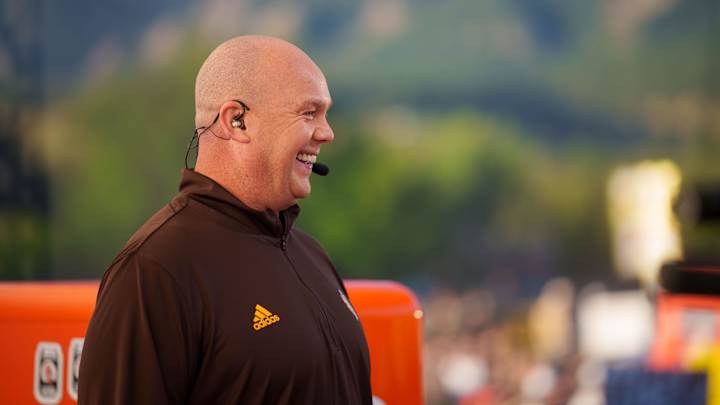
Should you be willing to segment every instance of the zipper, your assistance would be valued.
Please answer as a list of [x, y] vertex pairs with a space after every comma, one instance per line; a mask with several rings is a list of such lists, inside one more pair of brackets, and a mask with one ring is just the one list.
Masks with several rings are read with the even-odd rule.
[[[335, 358], [340, 355], [340, 346], [338, 342], [339, 337], [336, 334], [329, 317], [325, 306], [322, 302], [319, 297], [310, 287], [301, 276], [295, 265], [289, 256], [287, 250], [289, 229], [288, 229], [284, 211], [280, 213], [280, 219], [282, 227], [282, 232], [280, 238], [280, 247], [286, 260], [290, 266], [298, 281], [313, 298], [321, 315], [320, 323], [322, 333], [326, 340], [328, 346], [333, 381], [338, 377], [338, 359]], [[332, 384], [332, 396], [335, 397], [338, 395], [336, 384]]]
[[320, 299], [301, 277], [294, 264], [288, 255], [286, 250], [284, 248], [283, 251], [285, 258], [290, 265], [296, 277], [300, 283], [309, 293], [315, 301], [320, 311], [324, 325], [325, 329], [329, 335], [329, 338], [331, 346], [331, 350], [339, 350], [339, 347], [337, 343], [332, 329], [330, 320], [324, 305]]
[[281, 245], [281, 249], [284, 253], [287, 249], [287, 239], [288, 235], [287, 222], [285, 218], [285, 212], [281, 211], [279, 214], [279, 218], [281, 223], [281, 227], [282, 227], [280, 239]]
[[[329, 356], [332, 372], [332, 378], [336, 379], [338, 375], [338, 361], [335, 357], [339, 355], [340, 349], [331, 322], [323, 304], [320, 299], [302, 278], [299, 273], [293, 262], [288, 255], [287, 249], [283, 248], [283, 254], [286, 260], [292, 269], [298, 281], [308, 292], [314, 299], [321, 315], [320, 325], [322, 330], [322, 334], [325, 338], [328, 345]], [[336, 384], [332, 384], [332, 396], [335, 397], [338, 395], [336, 388]], [[281, 247], [286, 245], [281, 243]]]
[[290, 258], [287, 251], [288, 233], [284, 212], [279, 213], [282, 226], [282, 233], [280, 239], [280, 246], [286, 260], [289, 264], [299, 282], [308, 292], [314, 299], [320, 311], [324, 325], [323, 326], [328, 336], [330, 347], [333, 365], [335, 368], [335, 352], [340, 350], [328, 315], [325, 306], [317, 295], [307, 284], [300, 275], [292, 260]]

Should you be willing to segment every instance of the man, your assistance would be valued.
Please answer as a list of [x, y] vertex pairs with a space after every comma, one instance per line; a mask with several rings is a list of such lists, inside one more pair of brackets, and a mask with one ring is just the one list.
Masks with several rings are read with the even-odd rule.
[[309, 195], [311, 169], [323, 144], [332, 142], [334, 135], [325, 117], [332, 100], [323, 73], [303, 51], [284, 41], [268, 37], [248, 36], [231, 39], [214, 50], [203, 64], [196, 78], [196, 124], [200, 138], [196, 170], [184, 170], [179, 193], [133, 235], [103, 276], [95, 310], [87, 332], [80, 372], [79, 404], [370, 404], [369, 358], [364, 334], [342, 283], [326, 253], [310, 236], [292, 227], [299, 210], [296, 201]]

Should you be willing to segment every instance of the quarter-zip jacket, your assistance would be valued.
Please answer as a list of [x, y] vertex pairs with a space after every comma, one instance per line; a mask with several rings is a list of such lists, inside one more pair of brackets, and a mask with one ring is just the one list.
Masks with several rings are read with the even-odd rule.
[[367, 344], [360, 324], [347, 298], [344, 286], [328, 256], [317, 242], [292, 226], [300, 207], [294, 206], [277, 215], [250, 209], [211, 179], [190, 170], [185, 170], [178, 194], [135, 233], [111, 264], [102, 280], [95, 310], [86, 334], [79, 380], [79, 404], [372, 404]]

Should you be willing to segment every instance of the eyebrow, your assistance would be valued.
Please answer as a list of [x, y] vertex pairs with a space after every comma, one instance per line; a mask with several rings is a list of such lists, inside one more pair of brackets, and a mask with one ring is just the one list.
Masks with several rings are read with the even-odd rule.
[[308, 106], [312, 106], [325, 107], [328, 109], [333, 105], [333, 100], [331, 99], [328, 100], [324, 98], [316, 97], [312, 97], [314, 98], [307, 99], [298, 104], [298, 108], [303, 108]]

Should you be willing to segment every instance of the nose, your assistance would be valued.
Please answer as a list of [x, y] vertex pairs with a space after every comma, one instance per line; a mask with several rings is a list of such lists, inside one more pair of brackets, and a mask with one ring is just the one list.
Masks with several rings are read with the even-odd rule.
[[317, 142], [322, 143], [331, 143], [334, 139], [334, 133], [330, 125], [326, 121], [325, 125], [317, 127], [313, 135], [313, 137]]

